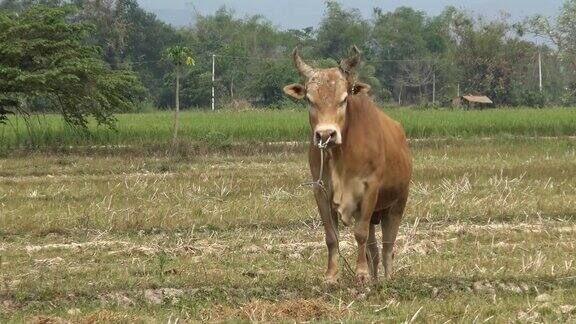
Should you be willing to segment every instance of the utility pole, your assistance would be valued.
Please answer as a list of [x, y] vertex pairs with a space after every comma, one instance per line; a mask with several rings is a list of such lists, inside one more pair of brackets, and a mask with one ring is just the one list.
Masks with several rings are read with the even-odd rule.
[[432, 99], [433, 105], [435, 105], [436, 99], [436, 75], [434, 71], [433, 78], [433, 95]]
[[212, 56], [212, 94], [211, 103], [211, 107], [214, 112], [215, 109], [215, 60], [216, 56], [214, 53]]
[[173, 140], [173, 144], [176, 144], [177, 140], [178, 133], [179, 127], [179, 122], [180, 100], [180, 67], [178, 64], [176, 67], [176, 83], [175, 112], [175, 118], [174, 129]]
[[542, 62], [541, 51], [539, 48], [538, 54], [539, 72], [539, 88], [540, 92], [543, 92], [542, 72]]

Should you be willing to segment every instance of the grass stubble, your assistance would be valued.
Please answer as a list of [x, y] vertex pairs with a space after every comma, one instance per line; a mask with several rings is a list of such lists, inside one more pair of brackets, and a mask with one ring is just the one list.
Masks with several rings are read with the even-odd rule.
[[[576, 321], [576, 180], [576, 140], [539, 140], [454, 141], [412, 143], [416, 170], [408, 208], [398, 239], [394, 280], [359, 289], [343, 272], [339, 284], [327, 287], [322, 280], [326, 257], [322, 228], [309, 187], [300, 185], [308, 180], [305, 153], [281, 151], [257, 154], [223, 153], [175, 157], [122, 154], [32, 154], [0, 159], [0, 321], [32, 321], [113, 322], [254, 320], [259, 321], [310, 321], [503, 322]], [[342, 250], [349, 260], [354, 260], [355, 244], [350, 229], [342, 229]]]

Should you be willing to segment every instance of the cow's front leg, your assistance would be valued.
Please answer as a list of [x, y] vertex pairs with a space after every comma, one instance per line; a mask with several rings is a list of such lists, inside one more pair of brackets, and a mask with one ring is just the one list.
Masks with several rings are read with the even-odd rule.
[[338, 220], [331, 211], [329, 199], [327, 199], [327, 194], [320, 188], [315, 188], [314, 192], [317, 204], [324, 228], [325, 234], [325, 239], [328, 250], [328, 260], [327, 269], [325, 275], [325, 279], [327, 283], [333, 283], [337, 282], [339, 269], [338, 260]]
[[359, 286], [368, 283], [370, 275], [367, 257], [367, 245], [371, 223], [370, 225], [371, 218], [378, 198], [378, 192], [369, 188], [362, 199], [360, 206], [361, 206], [355, 225], [354, 233], [358, 248], [356, 275], [356, 282]]
[[378, 280], [378, 269], [380, 260], [379, 253], [379, 245], [376, 238], [376, 232], [375, 225], [371, 223], [369, 226], [369, 233], [367, 253], [368, 259], [368, 263], [370, 267], [372, 278], [376, 283]]

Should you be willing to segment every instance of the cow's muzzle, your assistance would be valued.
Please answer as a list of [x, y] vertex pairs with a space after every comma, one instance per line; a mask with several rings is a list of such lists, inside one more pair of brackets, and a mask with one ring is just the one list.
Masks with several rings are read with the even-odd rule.
[[319, 147], [324, 148], [340, 144], [341, 143], [340, 134], [336, 128], [328, 127], [318, 127], [314, 133], [314, 144]]

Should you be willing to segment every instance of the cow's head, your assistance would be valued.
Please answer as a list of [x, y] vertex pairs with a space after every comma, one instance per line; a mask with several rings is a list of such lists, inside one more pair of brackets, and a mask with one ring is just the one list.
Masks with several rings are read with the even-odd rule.
[[309, 120], [314, 133], [314, 144], [318, 146], [334, 146], [342, 143], [342, 133], [345, 123], [345, 119], [348, 102], [348, 96], [360, 93], [367, 93], [371, 86], [357, 81], [356, 69], [360, 62], [361, 54], [357, 47], [353, 45], [350, 57], [342, 60], [339, 68], [317, 69], [311, 67], [301, 59], [297, 47], [293, 53], [294, 64], [305, 81], [304, 85], [298, 84], [292, 84], [284, 87], [284, 93], [299, 100], [306, 98], [309, 103]]

